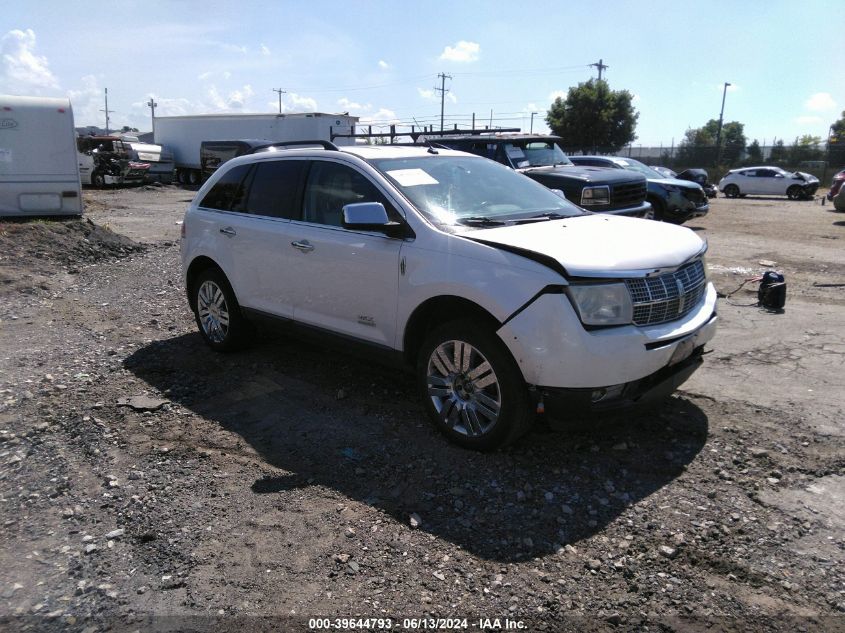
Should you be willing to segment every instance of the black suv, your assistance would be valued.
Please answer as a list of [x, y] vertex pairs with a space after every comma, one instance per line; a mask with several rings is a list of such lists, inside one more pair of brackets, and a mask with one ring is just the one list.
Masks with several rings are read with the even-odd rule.
[[491, 159], [517, 170], [549, 188], [561, 190], [568, 200], [590, 211], [602, 212], [648, 218], [654, 217], [651, 205], [646, 201], [647, 189], [646, 178], [640, 174], [574, 165], [560, 147], [562, 139], [556, 136], [515, 133], [483, 133], [477, 134], [438, 136], [426, 135], [427, 141], [433, 144], [471, 153]]

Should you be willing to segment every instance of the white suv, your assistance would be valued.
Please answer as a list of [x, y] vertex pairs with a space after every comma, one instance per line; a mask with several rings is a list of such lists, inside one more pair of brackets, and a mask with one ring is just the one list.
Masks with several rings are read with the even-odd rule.
[[529, 428], [535, 412], [580, 413], [644, 402], [669, 394], [700, 365], [703, 345], [713, 337], [716, 325], [716, 291], [706, 278], [705, 243], [689, 229], [637, 219], [588, 213], [523, 175], [487, 159], [452, 150], [389, 146], [338, 147], [322, 142], [323, 148], [268, 151], [229, 160], [199, 191], [187, 211], [183, 225], [182, 264], [189, 301], [204, 340], [217, 351], [233, 350], [244, 340], [249, 319], [264, 317], [359, 344], [415, 372], [424, 406], [435, 426], [455, 443], [485, 451], [515, 440]]

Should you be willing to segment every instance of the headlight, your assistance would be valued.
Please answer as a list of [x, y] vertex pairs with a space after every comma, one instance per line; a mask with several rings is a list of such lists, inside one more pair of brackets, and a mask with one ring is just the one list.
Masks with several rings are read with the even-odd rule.
[[623, 283], [610, 283], [606, 284], [584, 285], [575, 285], [569, 286], [569, 295], [577, 311], [582, 322], [586, 325], [619, 325], [631, 323], [633, 318], [633, 307], [627, 286]]
[[596, 187], [586, 187], [582, 190], [581, 197], [581, 206], [588, 206], [605, 205], [609, 204], [609, 186], [598, 186]]

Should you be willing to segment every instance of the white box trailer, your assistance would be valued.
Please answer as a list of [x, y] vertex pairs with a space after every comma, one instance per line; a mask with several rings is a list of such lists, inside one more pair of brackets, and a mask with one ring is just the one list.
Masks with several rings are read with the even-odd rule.
[[73, 115], [69, 99], [13, 96], [0, 95], [0, 216], [82, 215], [82, 198]]
[[213, 141], [251, 139], [265, 139], [269, 142], [312, 140], [332, 141], [339, 145], [354, 144], [354, 138], [334, 138], [335, 134], [354, 134], [358, 117], [342, 114], [312, 113], [294, 113], [290, 114], [219, 114], [165, 117], [155, 117], [154, 122], [154, 143], [163, 146], [173, 153], [177, 177], [180, 182], [194, 184], [199, 182], [201, 177], [200, 146], [203, 141]]

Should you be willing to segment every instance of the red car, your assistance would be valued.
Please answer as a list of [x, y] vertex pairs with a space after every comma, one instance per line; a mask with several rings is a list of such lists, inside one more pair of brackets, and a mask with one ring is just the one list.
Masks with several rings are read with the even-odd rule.
[[832, 200], [834, 196], [838, 193], [842, 186], [845, 181], [845, 168], [834, 175], [831, 184], [830, 188], [827, 194], [827, 199]]

